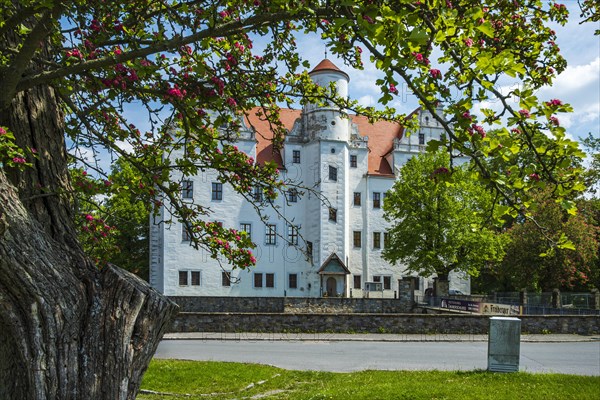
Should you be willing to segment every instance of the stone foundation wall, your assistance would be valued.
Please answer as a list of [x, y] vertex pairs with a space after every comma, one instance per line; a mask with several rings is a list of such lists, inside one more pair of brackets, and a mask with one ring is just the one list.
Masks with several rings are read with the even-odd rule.
[[[489, 316], [473, 315], [390, 314], [368, 314], [350, 313], [344, 314], [314, 313], [204, 313], [182, 312], [176, 317], [170, 329], [171, 332], [296, 332], [319, 333], [381, 333], [414, 334], [484, 334], [488, 333]], [[536, 334], [550, 333], [591, 335], [600, 333], [600, 317], [596, 316], [520, 316], [523, 333]]]
[[330, 314], [347, 313], [404, 313], [411, 312], [413, 302], [408, 296], [400, 299], [382, 298], [330, 298], [276, 297], [218, 297], [178, 296], [169, 298], [179, 305], [182, 312], [190, 312], [211, 313], [216, 312], [239, 313], [326, 313]]

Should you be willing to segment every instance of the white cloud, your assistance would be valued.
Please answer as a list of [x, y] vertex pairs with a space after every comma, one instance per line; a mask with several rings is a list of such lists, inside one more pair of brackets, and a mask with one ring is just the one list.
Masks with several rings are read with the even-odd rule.
[[369, 95], [364, 95], [357, 99], [357, 100], [359, 103], [361, 105], [365, 107], [371, 106], [375, 106], [377, 102], [375, 98], [373, 96]]

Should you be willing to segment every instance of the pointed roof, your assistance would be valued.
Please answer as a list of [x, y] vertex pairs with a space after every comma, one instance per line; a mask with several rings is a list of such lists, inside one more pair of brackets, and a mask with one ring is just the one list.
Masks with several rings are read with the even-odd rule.
[[322, 265], [319, 270], [318, 273], [322, 275], [324, 274], [331, 275], [349, 275], [350, 273], [349, 269], [345, 265], [342, 260], [338, 257], [336, 253], [332, 253]]
[[348, 81], [350, 80], [349, 75], [340, 69], [328, 59], [326, 58], [314, 67], [312, 71], [309, 72], [309, 75], [314, 73], [331, 71], [343, 74]]

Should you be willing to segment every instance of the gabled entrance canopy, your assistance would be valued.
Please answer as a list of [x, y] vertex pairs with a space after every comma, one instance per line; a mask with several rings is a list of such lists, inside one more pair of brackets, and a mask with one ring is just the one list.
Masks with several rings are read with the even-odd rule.
[[349, 270], [345, 265], [343, 261], [334, 253], [332, 253], [321, 266], [318, 272], [321, 275], [347, 275], [351, 274]]

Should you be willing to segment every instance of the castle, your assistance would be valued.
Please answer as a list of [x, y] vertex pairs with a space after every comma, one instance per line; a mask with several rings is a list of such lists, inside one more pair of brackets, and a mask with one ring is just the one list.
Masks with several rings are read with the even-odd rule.
[[[245, 230], [255, 244], [256, 266], [250, 270], [224, 269], [205, 251], [192, 248], [182, 223], [163, 224], [159, 222], [169, 218], [167, 208], [163, 207], [160, 214], [152, 217], [150, 232], [150, 284], [168, 296], [216, 296], [267, 297], [278, 296], [311, 297], [331, 296], [346, 297], [395, 297], [399, 279], [412, 279], [416, 296], [422, 295], [432, 284], [432, 279], [406, 276], [402, 265], [391, 265], [382, 258], [382, 250], [386, 245], [388, 224], [382, 216], [386, 192], [392, 187], [402, 165], [414, 155], [424, 151], [428, 140], [439, 139], [443, 132], [436, 120], [426, 111], [418, 109], [419, 129], [408, 136], [401, 125], [386, 121], [369, 122], [366, 117], [346, 114], [333, 107], [308, 104], [301, 110], [281, 109], [281, 120], [288, 131], [281, 151], [273, 151], [269, 126], [252, 112], [241, 130], [236, 146], [258, 162], [275, 161], [280, 167], [281, 177], [317, 190], [321, 197], [310, 191], [302, 192], [292, 189], [275, 201], [282, 218], [273, 210], [265, 209], [269, 219], [264, 223], [252, 205], [226, 184], [218, 182], [216, 172], [208, 170], [195, 177], [172, 176], [174, 180], [182, 182], [182, 196], [209, 207], [214, 212], [210, 218], [228, 227]], [[335, 83], [338, 95], [348, 97], [349, 76], [325, 58], [308, 75], [323, 88]], [[469, 293], [469, 281], [451, 274], [451, 286], [464, 292]], [[258, 190], [255, 200], [260, 201]]]

